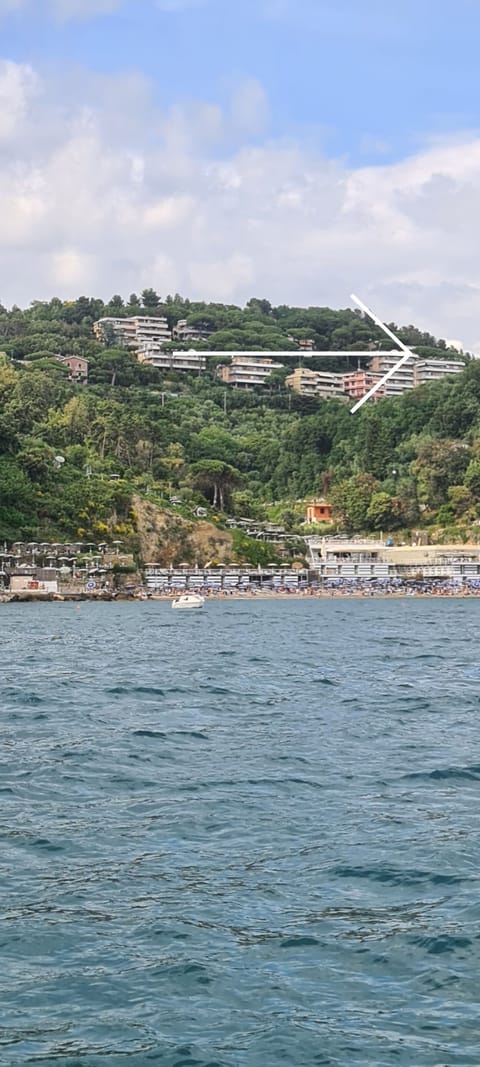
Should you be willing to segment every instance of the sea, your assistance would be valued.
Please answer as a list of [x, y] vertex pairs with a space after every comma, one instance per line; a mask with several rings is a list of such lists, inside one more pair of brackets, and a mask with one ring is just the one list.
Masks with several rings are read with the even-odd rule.
[[305, 599], [214, 600], [199, 611], [172, 612], [169, 602], [10, 604], [0, 606], [0, 1063], [80, 1067], [353, 1067], [367, 1065], [480, 1065], [480, 665], [478, 651], [480, 601], [464, 599]]

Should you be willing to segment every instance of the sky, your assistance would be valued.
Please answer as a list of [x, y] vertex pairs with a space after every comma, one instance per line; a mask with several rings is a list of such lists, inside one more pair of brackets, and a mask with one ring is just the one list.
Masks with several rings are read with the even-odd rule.
[[130, 295], [152, 285], [159, 293], [242, 304], [253, 295], [276, 303], [346, 307], [354, 290], [387, 321], [412, 323], [480, 354], [480, 77], [477, 52], [480, 35], [480, 0], [0, 0], [0, 301], [7, 306], [53, 297]]

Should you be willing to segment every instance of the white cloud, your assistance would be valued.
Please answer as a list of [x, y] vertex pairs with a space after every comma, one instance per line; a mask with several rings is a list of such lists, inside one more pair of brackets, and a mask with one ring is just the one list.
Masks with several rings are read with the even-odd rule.
[[278, 302], [346, 306], [353, 289], [390, 321], [413, 322], [439, 336], [460, 337], [470, 346], [480, 341], [479, 313], [480, 299], [480, 136], [467, 133], [450, 142], [428, 144], [414, 156], [397, 163], [352, 169], [316, 154], [306, 145], [259, 139], [256, 107], [267, 122], [268, 106], [261, 86], [250, 82], [238, 88], [226, 112], [201, 102], [160, 113], [142, 76], [102, 77], [73, 72], [59, 84], [42, 80], [29, 66], [0, 63], [0, 200], [3, 206], [0, 239], [0, 299], [9, 305], [59, 295], [128, 293], [152, 284], [163, 295], [176, 290], [192, 297], [242, 302], [253, 294]]
[[11, 61], [0, 61], [0, 143], [8, 141], [14, 136], [23, 122], [26, 118], [38, 85], [38, 80], [32, 68], [26, 64], [17, 64]]
[[268, 125], [269, 113], [268, 100], [264, 88], [256, 79], [250, 78], [239, 87], [233, 96], [231, 110], [231, 117], [235, 129], [242, 134], [250, 135], [262, 133]]

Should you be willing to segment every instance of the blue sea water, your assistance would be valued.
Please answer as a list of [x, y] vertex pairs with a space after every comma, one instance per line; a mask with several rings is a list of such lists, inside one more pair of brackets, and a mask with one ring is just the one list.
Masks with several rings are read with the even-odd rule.
[[208, 602], [202, 612], [173, 612], [167, 603], [11, 605], [1, 606], [0, 889], [0, 1062], [5, 1065], [215, 1067], [418, 1065], [480, 1065], [479, 971], [480, 959], [480, 668], [477, 649], [480, 602], [464, 600], [329, 600]]

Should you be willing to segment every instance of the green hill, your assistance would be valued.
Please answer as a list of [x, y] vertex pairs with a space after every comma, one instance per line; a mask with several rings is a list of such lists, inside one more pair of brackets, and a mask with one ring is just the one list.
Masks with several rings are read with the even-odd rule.
[[[103, 347], [93, 336], [93, 322], [104, 315], [165, 314], [171, 326], [180, 318], [212, 330], [207, 347], [220, 350], [231, 348], [295, 351], [297, 339], [312, 339], [318, 349], [364, 349], [381, 339], [379, 333], [356, 312], [323, 308], [272, 308], [268, 301], [252, 299], [245, 308], [196, 303], [169, 296], [163, 304], [151, 289], [138, 298], [133, 293], [127, 305], [117, 296], [108, 303], [84, 297], [72, 302], [36, 302], [27, 310], [0, 308], [0, 445], [0, 536], [1, 540], [79, 538], [85, 540], [115, 536], [135, 545], [137, 534], [132, 494], [166, 505], [173, 494], [182, 501], [177, 510], [190, 519], [195, 504], [206, 503], [221, 525], [224, 514], [279, 518], [294, 531], [304, 514], [296, 500], [322, 492], [333, 502], [338, 526], [353, 531], [402, 530], [422, 525], [460, 537], [468, 537], [480, 514], [480, 364], [472, 360], [461, 375], [365, 406], [355, 417], [343, 401], [301, 398], [285, 388], [279, 376], [263, 389], [245, 392], [220, 385], [212, 365], [203, 376], [164, 374], [140, 363], [124, 349]], [[400, 336], [425, 357], [450, 355], [445, 343], [410, 326], [399, 330]], [[57, 355], [84, 355], [90, 362], [89, 385], [71, 383]]]

